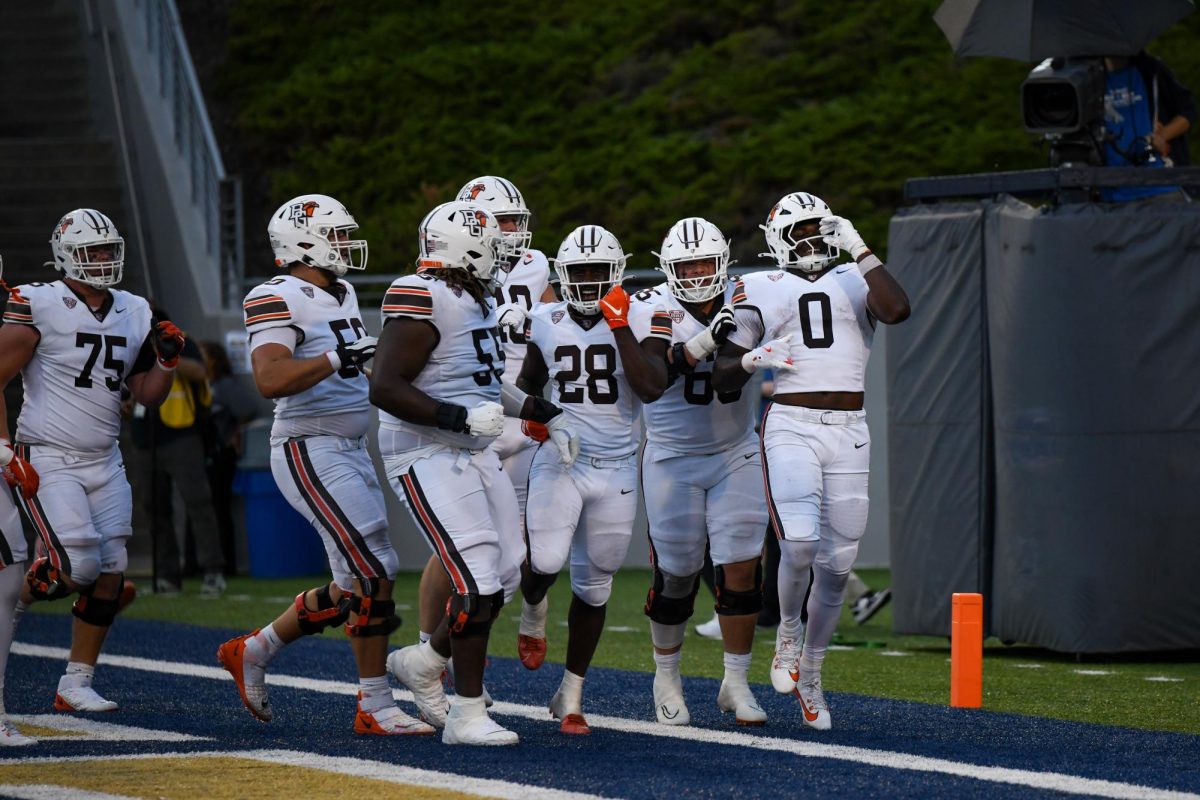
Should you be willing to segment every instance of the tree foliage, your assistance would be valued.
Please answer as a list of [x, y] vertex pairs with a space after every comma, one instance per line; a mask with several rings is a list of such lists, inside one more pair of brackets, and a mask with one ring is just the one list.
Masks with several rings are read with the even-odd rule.
[[[798, 189], [819, 194], [882, 251], [887, 227], [907, 177], [1034, 168], [1046, 165], [1044, 146], [1021, 129], [1018, 92], [1029, 65], [998, 59], [956, 60], [932, 17], [937, 1], [710, 0], [703, 4], [640, 0], [599, 3], [576, 0], [498, 0], [485, 6], [448, 2], [242, 0], [232, 7], [229, 58], [220, 73], [220, 101], [233, 107], [243, 155], [261, 171], [274, 205], [298, 193], [318, 191], [341, 198], [356, 215], [372, 247], [371, 270], [401, 273], [413, 263], [416, 225], [427, 210], [477, 174], [501, 174], [519, 185], [534, 212], [535, 245], [548, 252], [577, 224], [598, 223], [612, 230], [633, 255], [631, 265], [648, 267], [666, 229], [678, 218], [699, 214], [716, 223], [733, 241], [734, 258], [753, 264], [764, 247], [758, 226], [779, 195]], [[1189, 84], [1200, 74], [1196, 14], [1152, 47]]]

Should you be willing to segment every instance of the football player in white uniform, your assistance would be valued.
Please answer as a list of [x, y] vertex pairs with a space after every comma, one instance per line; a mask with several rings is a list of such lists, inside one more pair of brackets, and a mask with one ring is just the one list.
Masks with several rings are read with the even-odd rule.
[[754, 392], [715, 392], [711, 379], [716, 349], [734, 327], [732, 307], [733, 284], [726, 279], [730, 247], [718, 227], [700, 217], [678, 220], [665, 235], [659, 259], [667, 283], [638, 293], [630, 311], [630, 325], [646, 356], [668, 367], [651, 375], [653, 381], [639, 388], [653, 401], [644, 406], [647, 440], [641, 462], [654, 572], [645, 610], [650, 619], [655, 662], [654, 700], [658, 721], [672, 725], [688, 724], [690, 716], [684, 700], [679, 665], [686, 623], [692, 614], [706, 546], [711, 552], [726, 671], [717, 698], [720, 710], [733, 713], [738, 724], [762, 725], [767, 717], [750, 690], [747, 678], [757, 617], [762, 606], [761, 537], [767, 521], [754, 416], [759, 401]]
[[125, 542], [131, 534], [132, 497], [117, 444], [122, 386], [127, 386], [136, 402], [148, 407], [157, 407], [168, 394], [185, 335], [170, 322], [155, 320], [145, 299], [115, 288], [123, 276], [124, 243], [111, 219], [94, 209], [77, 209], [61, 217], [50, 238], [55, 267], [65, 275], [60, 281], [22, 285], [9, 295], [0, 334], [0, 387], [21, 372], [26, 397], [18, 420], [16, 453], [8, 443], [5, 403], [0, 398], [0, 458], [14, 472], [30, 464], [41, 477], [36, 496], [26, 492], [16, 495], [38, 533], [46, 555], [33, 561], [21, 598], [22, 608], [34, 601], [61, 598], [76, 590], [70, 658], [54, 701], [59, 711], [113, 711], [118, 704], [100, 696], [91, 686], [97, 657], [121, 603], [127, 557]]
[[[736, 329], [721, 348], [712, 380], [716, 391], [732, 391], [744, 385], [756, 369], [775, 366], [773, 401], [763, 416], [761, 439], [764, 478], [770, 519], [782, 549], [778, 583], [781, 619], [770, 676], [777, 691], [797, 693], [806, 725], [825, 731], [832, 723], [821, 685], [821, 666], [839, 617], [848, 577], [867, 521], [870, 442], [863, 409], [864, 377], [876, 321], [895, 325], [908, 317], [910, 310], [907, 295], [846, 219], [835, 216], [821, 198], [799, 191], [785, 196], [774, 206], [764, 227], [767, 244], [780, 270], [749, 274], [740, 281], [734, 300]], [[811, 580], [813, 575], [802, 652], [799, 640], [801, 610]], [[842, 263], [839, 251], [847, 252], [854, 262]]]
[[[24, 746], [36, 744], [36, 740], [22, 734], [5, 719], [4, 680], [14, 629], [13, 613], [21, 592], [24, 562], [27, 558], [27, 546], [16, 505], [7, 487], [13, 487], [13, 491], [25, 491], [27, 499], [36, 492], [37, 474], [28, 463], [18, 459], [9, 442], [0, 442], [0, 474], [5, 479], [0, 485], [0, 746]], [[6, 303], [10, 291], [2, 276], [3, 264], [0, 258], [0, 303]]]
[[[497, 266], [504, 280], [494, 282], [493, 294], [497, 308], [498, 319], [508, 311], [506, 324], [500, 324], [499, 334], [505, 357], [504, 381], [512, 384], [520, 372], [527, 346], [523, 321], [528, 312], [540, 302], [552, 302], [556, 298], [549, 284], [549, 265], [545, 255], [539, 250], [531, 248], [530, 212], [521, 193], [513, 183], [502, 177], [481, 176], [466, 183], [459, 191], [456, 200], [475, 204], [492, 213], [502, 231], [508, 250]], [[506, 415], [504, 433], [492, 444], [512, 482], [518, 501], [518, 512], [523, 520], [529, 470], [538, 441], [545, 441], [547, 433], [541, 425]], [[431, 556], [421, 580], [420, 599], [421, 639], [426, 641], [444, 614], [444, 606], [453, 589], [436, 556]]]
[[[518, 736], [495, 723], [487, 714], [481, 686], [491, 623], [518, 586], [524, 553], [514, 489], [491, 444], [503, 432], [505, 412], [546, 424], [562, 455], [570, 455], [564, 414], [541, 398], [526, 397], [502, 380], [505, 356], [499, 341], [491, 284], [497, 263], [508, 251], [495, 217], [478, 205], [456, 201], [433, 208], [419, 226], [418, 273], [396, 279], [388, 290], [381, 310], [385, 323], [371, 384], [371, 402], [380, 409], [380, 448], [389, 480], [436, 554], [454, 589], [442, 620], [429, 641], [393, 652], [388, 659], [389, 671], [413, 692], [424, 719], [442, 729], [446, 744], [515, 745]], [[456, 698], [448, 712], [440, 675], [453, 654]]]
[[565, 300], [535, 308], [526, 329], [530, 345], [518, 382], [519, 389], [539, 396], [548, 382], [552, 385], [552, 401], [559, 406], [580, 438], [580, 457], [567, 466], [551, 448], [539, 447], [529, 477], [529, 498], [525, 518], [528, 564], [521, 583], [523, 597], [518, 650], [527, 668], [530, 651], [545, 655], [548, 590], [569, 558], [572, 591], [565, 673], [549, 707], [564, 734], [590, 734], [582, 709], [582, 685], [602, 632], [613, 579], [627, 552], [637, 506], [636, 419], [641, 404], [629, 386], [612, 330], [601, 313], [600, 300], [621, 281], [627, 259], [616, 237], [600, 226], [586, 224], [574, 230], [561, 244], [554, 262]]
[[375, 352], [376, 340], [365, 333], [353, 287], [341, 277], [350, 269], [364, 269], [369, 254], [366, 240], [350, 239], [358, 223], [340, 202], [326, 195], [310, 194], [290, 199], [275, 212], [267, 229], [277, 266], [287, 272], [252, 289], [243, 303], [254, 378], [262, 396], [275, 400], [275, 419], [271, 434], [271, 466], [275, 481], [291, 506], [313, 524], [324, 542], [333, 577], [332, 583], [300, 593], [287, 609], [268, 626], [221, 644], [216, 655], [235, 680], [245, 707], [264, 723], [273, 717], [264, 680], [266, 669], [282, 647], [302, 637], [344, 623], [359, 670], [359, 690], [354, 732], [381, 735], [433, 734], [434, 728], [405, 714], [395, 704], [386, 671], [387, 637], [399, 624], [391, 591], [399, 563], [389, 538], [384, 500], [366, 444], [370, 412], [365, 364]]

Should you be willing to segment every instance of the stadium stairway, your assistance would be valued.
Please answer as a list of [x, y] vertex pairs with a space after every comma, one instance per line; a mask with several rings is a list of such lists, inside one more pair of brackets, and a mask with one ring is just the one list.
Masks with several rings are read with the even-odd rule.
[[53, 225], [65, 212], [78, 207], [97, 207], [121, 224], [128, 216], [118, 147], [103, 135], [98, 116], [111, 101], [106, 76], [94, 75], [88, 61], [83, 3], [50, 2], [0, 4], [0, 255], [4, 257], [5, 277], [10, 284], [52, 279], [44, 263], [50, 259], [48, 240]]

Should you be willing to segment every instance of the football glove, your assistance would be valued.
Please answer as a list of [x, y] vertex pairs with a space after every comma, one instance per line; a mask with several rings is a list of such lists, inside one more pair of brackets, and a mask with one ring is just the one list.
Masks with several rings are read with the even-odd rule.
[[768, 342], [743, 355], [741, 361], [742, 368], [747, 372], [751, 373], [759, 369], [794, 370], [794, 363], [789, 354], [788, 344], [791, 338], [790, 334]]
[[718, 349], [727, 340], [729, 336], [737, 328], [733, 307], [726, 305], [720, 309], [705, 329], [686, 342], [686, 350], [697, 362], [702, 361]]
[[153, 344], [159, 363], [164, 367], [171, 369], [176, 367], [185, 342], [185, 335], [175, 324], [168, 320], [159, 320], [152, 329], [153, 337]]
[[507, 303], [500, 306], [496, 309], [498, 327], [503, 328], [508, 328], [518, 333], [522, 331], [528, 317], [528, 313], [520, 304], [514, 303]]
[[600, 301], [600, 308], [611, 329], [615, 330], [624, 327], [628, 327], [628, 315], [630, 307], [630, 297], [624, 288], [618, 284], [614, 286]]
[[336, 355], [340, 362], [340, 366], [334, 369], [339, 369], [343, 367], [361, 367], [374, 356], [377, 348], [377, 338], [370, 336], [365, 336], [352, 342], [338, 345], [335, 350]]
[[522, 433], [528, 438], [540, 443], [549, 440], [549, 431], [546, 425], [542, 423], [535, 422], [531, 420], [521, 420], [521, 427]]
[[19, 488], [24, 498], [31, 499], [38, 490], [40, 480], [39, 475], [29, 462], [17, 455], [7, 440], [0, 439], [0, 472], [9, 486]]
[[849, 220], [842, 217], [832, 215], [822, 218], [819, 229], [825, 243], [848, 253], [856, 261], [860, 256], [869, 251], [862, 238]]
[[497, 437], [503, 433], [504, 425], [504, 414], [502, 405], [494, 402], [484, 401], [467, 411], [466, 418], [466, 432], [473, 436], [486, 437]]
[[569, 467], [573, 464], [579, 453], [579, 436], [569, 425], [563, 413], [559, 413], [546, 424], [550, 440], [558, 450], [560, 458], [563, 464]]

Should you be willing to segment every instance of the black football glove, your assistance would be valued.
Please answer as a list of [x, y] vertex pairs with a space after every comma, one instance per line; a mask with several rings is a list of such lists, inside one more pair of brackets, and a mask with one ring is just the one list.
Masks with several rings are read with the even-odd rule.
[[158, 320], [152, 329], [153, 337], [153, 345], [160, 363], [165, 367], [171, 368], [176, 366], [185, 342], [185, 334], [173, 323], [168, 320]]
[[374, 356], [377, 348], [377, 338], [370, 336], [366, 336], [350, 343], [338, 345], [335, 351], [343, 367], [361, 367]]

